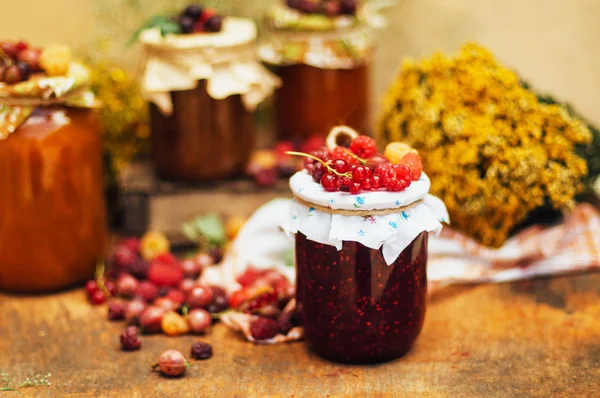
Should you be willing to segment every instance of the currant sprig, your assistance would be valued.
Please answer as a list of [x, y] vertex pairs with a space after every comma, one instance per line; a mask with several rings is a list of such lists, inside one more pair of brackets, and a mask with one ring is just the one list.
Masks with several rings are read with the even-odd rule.
[[[338, 169], [331, 166], [337, 161], [328, 160], [326, 161], [317, 157], [313, 155], [301, 152], [292, 151], [288, 151], [284, 154], [296, 156], [300, 156], [312, 159], [319, 162], [326, 168], [329, 173], [334, 174], [339, 177], [343, 177], [350, 178], [352, 177], [352, 173], [348, 171], [343, 172], [337, 171], [340, 169], [344, 170], [343, 166], [339, 163]], [[341, 160], [345, 164], [347, 170], [347, 164], [345, 161]]]

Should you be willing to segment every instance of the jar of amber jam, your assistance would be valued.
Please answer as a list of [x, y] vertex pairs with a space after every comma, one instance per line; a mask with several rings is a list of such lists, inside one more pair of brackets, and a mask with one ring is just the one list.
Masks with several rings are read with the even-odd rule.
[[430, 232], [438, 233], [448, 216], [444, 205], [439, 199], [427, 194], [431, 183], [425, 174], [403, 192], [375, 191], [354, 195], [344, 192], [326, 192], [304, 171], [293, 176], [289, 182], [295, 197], [284, 229], [295, 236], [297, 312], [311, 351], [331, 360], [352, 363], [377, 363], [400, 357], [409, 351], [422, 328], [426, 310], [427, 288], [427, 239]]
[[[40, 87], [52, 87], [57, 98], [45, 99], [0, 98], [0, 184], [5, 188], [0, 195], [0, 289], [16, 292], [36, 292], [60, 289], [88, 279], [93, 276], [97, 261], [103, 257], [107, 234], [104, 194], [101, 129], [95, 109], [80, 107], [90, 99], [91, 92], [81, 92], [81, 98], [61, 99], [58, 93], [69, 94], [72, 86], [68, 78], [60, 79], [41, 79]], [[32, 87], [33, 83], [23, 85], [23, 92]]]
[[324, 15], [309, 15], [288, 10], [279, 5], [268, 19], [268, 31], [259, 48], [261, 59], [281, 78], [282, 86], [275, 92], [275, 117], [277, 133], [280, 139], [302, 140], [315, 135], [325, 136], [332, 127], [339, 124], [345, 124], [357, 130], [366, 132], [370, 131], [370, 78], [373, 59], [372, 55], [374, 47], [373, 36], [370, 29], [353, 16], [328, 17]]
[[271, 94], [280, 81], [261, 65], [256, 52], [257, 27], [251, 20], [229, 17], [223, 20], [222, 31], [214, 33], [169, 34], [163, 37], [159, 29], [147, 29], [139, 35], [146, 54], [145, 70], [142, 80], [143, 94], [150, 107], [151, 154], [158, 177], [166, 180], [194, 182], [204, 180], [231, 177], [243, 171], [254, 147], [255, 133], [252, 111]]

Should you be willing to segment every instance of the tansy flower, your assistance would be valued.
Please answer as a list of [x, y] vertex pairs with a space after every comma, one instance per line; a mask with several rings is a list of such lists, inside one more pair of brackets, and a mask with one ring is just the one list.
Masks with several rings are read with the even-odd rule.
[[383, 99], [382, 113], [378, 125], [378, 133], [382, 142], [403, 141], [417, 149], [423, 157], [424, 169], [432, 179], [432, 193], [438, 195], [446, 203], [454, 226], [489, 246], [500, 246], [515, 228], [537, 209], [548, 207], [558, 210], [568, 209], [574, 205], [576, 196], [582, 191], [584, 179], [588, 176], [588, 162], [577, 154], [576, 149], [588, 146], [593, 139], [589, 127], [565, 107], [548, 100], [541, 100], [523, 84], [516, 73], [500, 64], [489, 50], [474, 44], [466, 44], [454, 58], [438, 53], [419, 62], [407, 60], [403, 63], [400, 72]]

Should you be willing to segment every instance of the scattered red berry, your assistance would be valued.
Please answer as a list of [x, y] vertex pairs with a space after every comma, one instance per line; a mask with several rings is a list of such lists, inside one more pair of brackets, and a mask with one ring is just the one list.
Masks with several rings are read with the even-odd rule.
[[236, 309], [242, 305], [248, 298], [248, 294], [247, 290], [240, 290], [235, 292], [231, 295], [231, 296], [229, 300], [229, 306], [234, 309]]
[[154, 366], [154, 368], [158, 367], [161, 372], [162, 373], [167, 376], [174, 377], [180, 376], [184, 374], [188, 364], [183, 355], [179, 351], [173, 350], [168, 350], [163, 352], [159, 358], [158, 364]]
[[111, 301], [108, 305], [108, 319], [112, 321], [122, 320], [125, 319], [125, 303], [124, 303], [120, 301]]
[[28, 43], [25, 43], [27, 42], [20, 40], [22, 41], [17, 42], [16, 47], [17, 52], [19, 53], [24, 51], [28, 49], [29, 47]]
[[184, 274], [183, 270], [180, 265], [171, 263], [166, 263], [158, 261], [152, 263], [148, 271], [148, 279], [153, 282], [158, 286], [170, 286], [174, 287], [178, 286], [180, 282], [184, 279]]
[[148, 271], [149, 267], [149, 263], [147, 261], [140, 257], [138, 257], [129, 267], [129, 272], [134, 276], [140, 279], [145, 279], [147, 276]]
[[353, 139], [349, 149], [356, 155], [362, 159], [367, 159], [371, 157], [377, 153], [377, 146], [376, 142], [373, 138], [363, 135], [362, 135]]
[[292, 315], [294, 315], [290, 312], [283, 311], [280, 315], [277, 320], [277, 324], [280, 332], [285, 335], [292, 329], [293, 325], [292, 320]]
[[18, 51], [16, 43], [12, 41], [2, 41], [0, 44], [0, 50], [4, 52], [7, 56], [13, 59], [17, 59]]
[[236, 280], [242, 287], [246, 287], [255, 284], [257, 280], [265, 274], [265, 270], [260, 270], [252, 266], [248, 266], [242, 274], [237, 277]]
[[113, 253], [113, 264], [117, 267], [123, 270], [128, 270], [131, 266], [138, 258], [137, 253], [128, 246], [122, 245], [118, 245]]
[[181, 305], [168, 298], [164, 297], [159, 297], [153, 302], [153, 306], [155, 306], [163, 309], [166, 311], [173, 311], [177, 310], [180, 306]]
[[229, 301], [226, 293], [222, 288], [211, 286], [213, 293], [213, 297], [211, 302], [206, 308], [207, 311], [212, 314], [222, 312], [229, 308]]
[[261, 293], [247, 301], [240, 308], [241, 311], [251, 313], [255, 311], [270, 305], [276, 304], [278, 301], [278, 296], [275, 291], [270, 289], [270, 290]]
[[213, 265], [214, 265], [214, 260], [212, 255], [208, 253], [201, 252], [196, 255], [193, 259], [200, 267], [202, 271], [203, 270]]
[[279, 327], [277, 321], [273, 319], [264, 317], [256, 317], [250, 324], [250, 333], [253, 338], [257, 340], [264, 340], [272, 338], [276, 336], [279, 332]]
[[207, 306], [212, 300], [213, 293], [210, 287], [202, 285], [197, 285], [189, 291], [187, 299], [187, 303], [190, 308], [203, 308]]
[[210, 358], [213, 356], [213, 350], [211, 344], [204, 342], [200, 341], [193, 344], [191, 348], [191, 357], [197, 360], [202, 360]]
[[183, 304], [185, 302], [186, 298], [186, 292], [185, 294], [182, 290], [176, 289], [170, 289], [165, 297], [165, 298], [170, 300], [179, 305]]
[[152, 306], [145, 309], [141, 315], [139, 323], [143, 333], [147, 334], [156, 333], [161, 331], [161, 323], [163, 318], [167, 311], [164, 309], [156, 306]]
[[134, 325], [138, 325], [142, 314], [146, 308], [146, 303], [139, 299], [134, 299], [126, 304], [125, 311], [125, 319], [128, 324]]
[[199, 262], [195, 261], [195, 259], [187, 259], [183, 261], [182, 260], [181, 266], [185, 277], [188, 278], [198, 278], [202, 271], [202, 267]]
[[207, 331], [210, 327], [212, 323], [212, 318], [209, 312], [203, 309], [194, 309], [189, 312], [188, 317], [188, 322], [190, 329], [193, 333], [203, 333]]
[[133, 251], [138, 255], [140, 251], [140, 247], [141, 243], [139, 238], [135, 237], [131, 237], [124, 240], [120, 242], [120, 245], [127, 247]]
[[197, 283], [196, 280], [192, 279], [184, 279], [179, 285], [179, 289], [186, 294], [188, 294], [191, 289], [196, 286]]
[[158, 287], [153, 282], [149, 281], [143, 281], [139, 283], [136, 294], [140, 297], [147, 302], [151, 302], [155, 300], [158, 296]]
[[190, 331], [190, 327], [187, 321], [179, 314], [173, 311], [170, 311], [165, 314], [162, 320], [161, 325], [162, 329], [164, 333], [170, 336], [176, 336], [185, 334]]
[[86, 283], [85, 288], [85, 289], [88, 295], [88, 297], [91, 297], [95, 292], [99, 290], [97, 283], [95, 280], [90, 280]]
[[141, 342], [138, 335], [138, 328], [134, 326], [129, 326], [121, 333], [120, 337], [120, 341], [122, 349], [126, 351], [138, 350], [141, 346]]
[[121, 274], [117, 280], [116, 288], [116, 292], [119, 296], [126, 297], [131, 297], [135, 295], [137, 291], [139, 284], [138, 280], [131, 275], [127, 274]]
[[102, 304], [106, 301], [106, 297], [104, 293], [102, 291], [98, 290], [97, 289], [90, 297], [90, 302], [94, 305], [98, 305]]

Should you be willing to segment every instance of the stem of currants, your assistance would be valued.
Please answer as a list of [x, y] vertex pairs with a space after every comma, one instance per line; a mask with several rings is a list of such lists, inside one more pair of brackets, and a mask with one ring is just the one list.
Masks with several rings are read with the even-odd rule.
[[351, 177], [351, 173], [340, 173], [336, 170], [330, 167], [331, 162], [326, 162], [319, 158], [315, 156], [301, 152], [290, 151], [286, 151], [285, 154], [290, 155], [296, 156], [307, 157], [312, 159], [321, 163], [326, 167], [329, 172], [338, 176], [339, 177]]
[[105, 280], [104, 276], [105, 266], [104, 262], [100, 262], [97, 264], [96, 271], [96, 282], [98, 287], [105, 295], [108, 298], [112, 297], [112, 294], [107, 289], [105, 284]]
[[364, 167], [365, 164], [366, 166], [367, 160], [361, 158], [356, 155], [347, 149], [343, 149], [345, 153], [346, 153], [361, 163]]
[[10, 57], [1, 49], [0, 50], [0, 57], [3, 61], [4, 59], [5, 64], [8, 65], [12, 64], [12, 61]]

